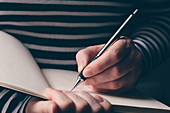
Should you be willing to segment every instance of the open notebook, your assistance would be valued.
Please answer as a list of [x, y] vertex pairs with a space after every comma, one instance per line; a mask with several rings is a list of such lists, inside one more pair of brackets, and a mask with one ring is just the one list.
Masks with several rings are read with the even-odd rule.
[[[74, 84], [75, 81], [78, 74], [77, 72], [63, 70], [51, 69], [44, 69], [40, 70], [34, 59], [26, 48], [17, 40], [11, 36], [5, 33], [0, 31], [0, 63], [1, 61], [0, 68], [0, 86], [8, 88], [29, 94], [38, 97], [42, 98], [46, 98], [43, 94], [44, 89], [51, 87], [62, 90], [70, 90]], [[121, 96], [108, 95], [104, 94], [97, 94], [105, 98], [112, 103], [113, 107], [114, 108], [116, 112], [123, 113], [141, 113], [145, 112], [152, 113], [170, 113], [170, 109], [169, 107], [154, 99], [146, 96], [136, 90], [134, 90], [129, 94]], [[83, 90], [91, 92], [92, 94], [95, 92], [90, 91], [90, 90], [87, 86], [79, 85], [75, 90], [79, 91]]]

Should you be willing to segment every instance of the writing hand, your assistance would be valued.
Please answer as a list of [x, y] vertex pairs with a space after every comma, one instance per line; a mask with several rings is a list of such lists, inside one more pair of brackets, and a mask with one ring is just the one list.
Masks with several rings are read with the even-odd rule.
[[84, 67], [83, 75], [88, 78], [83, 84], [91, 86], [91, 88], [95, 91], [111, 91], [109, 90], [116, 91], [123, 91], [131, 89], [134, 85], [139, 77], [141, 73], [141, 63], [142, 57], [140, 52], [136, 49], [131, 40], [132, 39], [126, 38], [128, 37], [121, 36], [120, 39], [113, 44], [97, 59], [89, 64], [88, 64], [92, 59], [100, 50], [103, 46], [104, 45], [101, 45], [91, 46], [81, 50], [77, 53], [76, 58], [78, 65], [78, 69], [79, 73]]

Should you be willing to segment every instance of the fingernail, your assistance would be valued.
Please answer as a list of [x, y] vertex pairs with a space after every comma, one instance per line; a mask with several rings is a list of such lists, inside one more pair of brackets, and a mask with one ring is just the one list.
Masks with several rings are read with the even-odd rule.
[[93, 70], [88, 68], [84, 70], [83, 73], [85, 76], [90, 77], [92, 74], [93, 76]]

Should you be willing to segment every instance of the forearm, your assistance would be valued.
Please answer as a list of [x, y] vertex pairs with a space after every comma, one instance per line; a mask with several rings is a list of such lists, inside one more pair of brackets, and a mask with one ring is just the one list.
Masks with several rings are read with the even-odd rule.
[[20, 93], [7, 89], [0, 87], [0, 111], [4, 113], [13, 113], [11, 112], [16, 113], [24, 113], [25, 108], [27, 104], [27, 103], [31, 97], [27, 95]]
[[[156, 9], [144, 9], [143, 12], [146, 13], [142, 16], [141, 17], [141, 21], [139, 22], [143, 23], [132, 33], [133, 41], [135, 45], [143, 55], [143, 70], [146, 72], [150, 71], [152, 69], [159, 64], [169, 56], [170, 52], [170, 29], [170, 11], [168, 11], [169, 7], [166, 7], [166, 3], [167, 4], [170, 2], [165, 3], [161, 4], [163, 6]], [[143, 22], [142, 20], [143, 18]]]

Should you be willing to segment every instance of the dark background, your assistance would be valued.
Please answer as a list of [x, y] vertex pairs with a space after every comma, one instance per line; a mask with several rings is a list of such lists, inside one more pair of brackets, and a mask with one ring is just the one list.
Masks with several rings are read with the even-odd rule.
[[141, 79], [137, 85], [137, 89], [138, 89], [148, 95], [153, 97], [162, 102], [168, 105], [169, 107], [170, 105], [170, 58], [168, 59], [164, 62], [158, 66], [150, 73], [148, 73], [146, 77]]

